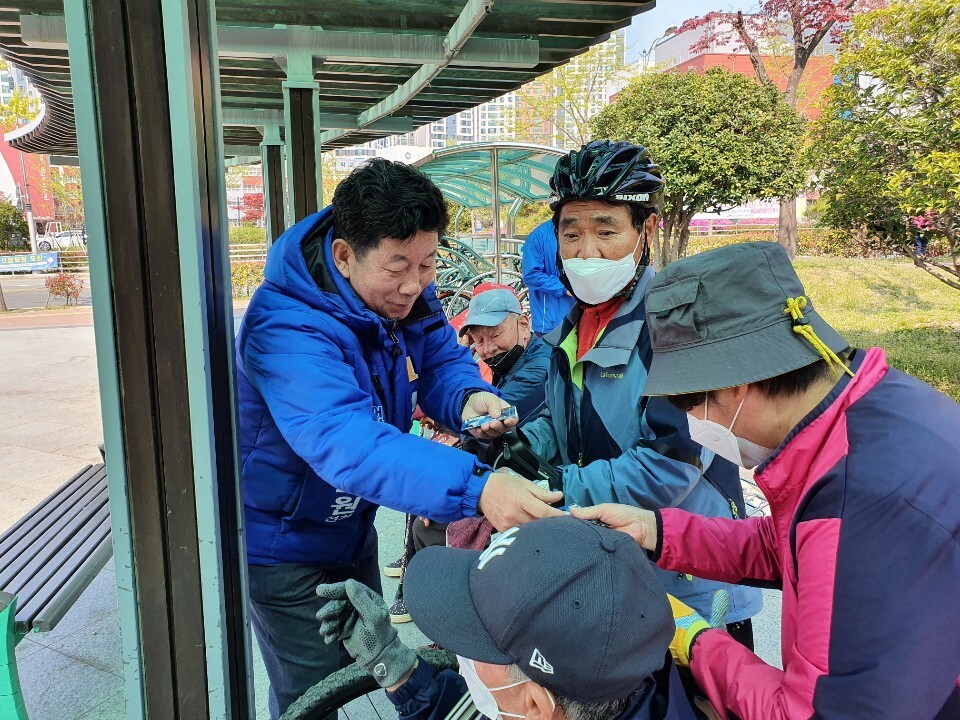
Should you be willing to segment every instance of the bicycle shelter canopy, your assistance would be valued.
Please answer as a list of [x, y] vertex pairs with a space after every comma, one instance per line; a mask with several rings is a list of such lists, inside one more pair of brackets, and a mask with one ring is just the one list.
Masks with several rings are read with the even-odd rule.
[[[511, 211], [516, 210], [521, 202], [534, 202], [546, 200], [551, 192], [549, 182], [558, 158], [566, 153], [558, 148], [531, 144], [502, 142], [498, 143], [482, 143], [454, 146], [436, 151], [417, 162], [415, 166], [430, 177], [446, 196], [468, 209], [490, 207], [492, 211], [494, 254], [494, 276], [497, 284], [503, 281], [502, 252], [503, 232], [500, 209], [503, 203], [512, 203]], [[513, 229], [508, 219], [508, 232]]]
[[[566, 153], [559, 148], [533, 144], [503, 142], [460, 145], [437, 150], [414, 164], [434, 181], [445, 195], [468, 209], [491, 207], [493, 203], [492, 185], [495, 179], [499, 188], [499, 202], [505, 205], [518, 198], [527, 202], [546, 201], [550, 194], [549, 182], [558, 158]], [[498, 171], [495, 178], [492, 171], [494, 150]]]

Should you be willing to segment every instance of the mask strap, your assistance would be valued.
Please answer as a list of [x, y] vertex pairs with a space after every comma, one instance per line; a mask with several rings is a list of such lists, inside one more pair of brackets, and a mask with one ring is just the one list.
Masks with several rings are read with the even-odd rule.
[[731, 432], [734, 425], [745, 402], [746, 396], [745, 394], [743, 399], [742, 399], [729, 428]]
[[[487, 688], [491, 693], [494, 692], [507, 689], [521, 685], [527, 682], [532, 682], [529, 680], [525, 680], [498, 688]], [[551, 702], [552, 710], [556, 710], [556, 702], [553, 694], [548, 688], [542, 688], [546, 691]], [[500, 715], [517, 718], [525, 718], [525, 715], [511, 713], [500, 711]]]
[[514, 683], [499, 687], [495, 688], [488, 688], [489, 692], [494, 692], [509, 689], [526, 683], [531, 681], [529, 679], [525, 679]]

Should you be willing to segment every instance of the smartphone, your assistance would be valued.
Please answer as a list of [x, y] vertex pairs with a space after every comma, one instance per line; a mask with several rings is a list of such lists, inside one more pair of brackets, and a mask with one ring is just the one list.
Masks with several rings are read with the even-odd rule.
[[503, 409], [499, 417], [494, 417], [486, 415], [471, 418], [465, 421], [461, 429], [462, 432], [468, 432], [469, 430], [479, 428], [484, 424], [496, 420], [505, 420], [511, 418], [518, 418], [518, 413], [515, 406], [509, 406]]

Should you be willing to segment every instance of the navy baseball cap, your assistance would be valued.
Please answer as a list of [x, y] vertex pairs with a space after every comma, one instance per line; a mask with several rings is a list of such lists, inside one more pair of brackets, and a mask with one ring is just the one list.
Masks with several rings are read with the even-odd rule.
[[511, 313], [519, 315], [522, 311], [519, 299], [511, 289], [504, 287], [497, 287], [483, 291], [471, 298], [467, 315], [464, 323], [459, 333], [461, 337], [471, 326], [481, 326], [494, 327], [503, 322]]
[[562, 697], [591, 704], [625, 698], [639, 688], [650, 674], [663, 667], [675, 627], [668, 600], [645, 553], [631, 536], [569, 516], [537, 520], [501, 533], [484, 552], [431, 546], [415, 554], [404, 576], [404, 599], [414, 622], [427, 637], [455, 654], [481, 662], [503, 665], [516, 664], [528, 678]]

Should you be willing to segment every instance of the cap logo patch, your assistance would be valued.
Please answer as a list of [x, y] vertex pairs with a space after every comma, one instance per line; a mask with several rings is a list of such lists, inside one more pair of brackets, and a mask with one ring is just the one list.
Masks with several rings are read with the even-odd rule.
[[481, 555], [476, 569], [483, 570], [487, 563], [494, 558], [503, 555], [511, 544], [512, 545], [516, 538], [514, 536], [519, 529], [518, 527], [513, 527], [500, 534]]
[[529, 662], [530, 666], [546, 674], [554, 674], [554, 670], [552, 664], [549, 663], [539, 650], [535, 648]]

